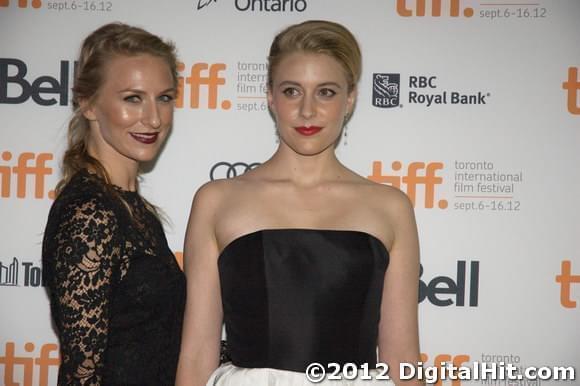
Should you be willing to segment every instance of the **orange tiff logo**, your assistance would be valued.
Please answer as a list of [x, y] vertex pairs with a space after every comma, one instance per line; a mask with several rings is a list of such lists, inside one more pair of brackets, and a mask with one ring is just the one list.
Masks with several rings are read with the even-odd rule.
[[573, 275], [571, 267], [572, 263], [570, 260], [564, 260], [561, 264], [561, 274], [556, 276], [556, 282], [560, 284], [560, 301], [562, 306], [566, 308], [577, 308], [577, 302], [571, 299], [571, 287], [573, 283], [576, 284], [580, 283], [580, 275]]
[[[386, 174], [383, 173], [383, 166], [381, 161], [373, 161], [372, 175], [368, 176], [369, 179], [375, 182], [383, 184], [389, 184], [403, 191], [402, 186], [404, 184], [406, 188], [405, 192], [415, 207], [418, 186], [423, 186], [424, 194], [424, 208], [433, 208], [435, 199], [435, 187], [443, 182], [442, 177], [436, 175], [437, 171], [443, 169], [444, 164], [440, 162], [433, 162], [429, 163], [419, 162], [413, 162], [408, 165], [406, 175]], [[402, 169], [402, 163], [399, 161], [394, 161], [391, 165], [393, 171], [398, 171]], [[448, 201], [443, 199], [438, 201], [438, 207], [442, 209], [448, 208]], [[421, 176], [418, 172], [423, 171]]]
[[562, 83], [562, 88], [567, 91], [568, 98], [567, 99], [567, 106], [568, 110], [571, 114], [580, 115], [580, 108], [578, 96], [580, 92], [580, 79], [578, 75], [578, 67], [570, 67], [568, 70], [568, 80]]
[[[16, 184], [16, 198], [26, 198], [27, 192], [27, 188], [28, 176], [33, 176], [34, 184], [34, 198], [41, 199], [45, 197], [45, 178], [53, 173], [53, 169], [45, 164], [54, 158], [52, 153], [40, 153], [24, 152], [18, 155], [16, 166], [0, 165], [0, 198], [9, 198], [13, 193], [13, 176], [15, 176]], [[14, 157], [10, 151], [5, 151], [0, 154], [3, 161], [12, 161]], [[51, 190], [47, 194], [48, 198], [54, 199], [55, 195], [55, 191]]]
[[[19, 8], [27, 8], [28, 6], [28, 1], [26, 0], [18, 0], [17, 3]], [[42, 4], [41, 0], [32, 0], [31, 3], [32, 8], [39, 8], [43, 5]], [[10, 0], [0, 0], [0, 7], [8, 7], [10, 2]]]
[[[200, 95], [204, 94], [207, 95], [207, 108], [213, 110], [217, 108], [219, 100], [219, 89], [226, 84], [226, 79], [219, 74], [226, 69], [226, 64], [222, 63], [215, 63], [211, 64], [205, 63], [194, 63], [191, 67], [189, 75], [178, 76], [178, 95], [175, 105], [178, 108], [184, 108], [185, 96], [189, 96], [189, 107], [193, 109], [200, 109]], [[233, 104], [228, 100], [223, 100], [219, 105], [222, 110], [229, 110]], [[179, 62], [177, 69], [180, 74], [186, 70], [186, 64]]]
[[[407, 17], [417, 16], [418, 17], [422, 17], [426, 16], [427, 0], [397, 0], [396, 7], [397, 12], [400, 16]], [[460, 16], [460, 4], [461, 0], [448, 0], [449, 6], [447, 16], [456, 17]], [[442, 0], [430, 0], [431, 16], [436, 17], [441, 17], [442, 13]], [[472, 17], [474, 14], [474, 10], [467, 6], [463, 11], [463, 15], [466, 17]]]
[[[433, 366], [441, 368], [445, 367], [445, 365], [452, 363], [456, 367], [460, 367], [466, 363], [470, 361], [470, 356], [465, 354], [461, 354], [453, 356], [448, 354], [439, 354], [434, 357], [433, 362]], [[420, 357], [423, 364], [426, 364], [429, 360], [429, 356], [425, 353], [421, 353]], [[451, 386], [461, 386], [461, 380], [456, 379], [451, 381]], [[438, 376], [437, 382], [431, 384], [437, 386], [441, 386], [443, 382]]]
[[[24, 345], [24, 351], [28, 354], [16, 356], [15, 351], [15, 342], [7, 342], [5, 346], [5, 351], [4, 356], [0, 356], [0, 366], [4, 364], [4, 386], [33, 386], [34, 376], [34, 367], [37, 366], [38, 370], [38, 386], [48, 386], [49, 370], [51, 366], [57, 367], [60, 363], [60, 359], [58, 355], [58, 345], [53, 343], [45, 344], [41, 346], [39, 356], [32, 354], [35, 350], [35, 345], [29, 342]], [[17, 382], [14, 378], [16, 366], [22, 366], [23, 374], [22, 382]], [[56, 352], [56, 356], [52, 358], [51, 353]]]

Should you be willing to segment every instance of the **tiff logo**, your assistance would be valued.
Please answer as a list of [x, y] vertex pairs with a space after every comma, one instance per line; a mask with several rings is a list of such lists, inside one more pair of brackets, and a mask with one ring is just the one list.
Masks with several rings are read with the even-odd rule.
[[[53, 173], [53, 169], [45, 164], [54, 158], [52, 153], [41, 153], [37, 154], [30, 152], [24, 152], [19, 155], [16, 166], [0, 165], [0, 198], [9, 198], [13, 193], [12, 184], [13, 180], [12, 176], [16, 175], [16, 198], [26, 198], [27, 194], [27, 186], [28, 176], [32, 174], [34, 181], [34, 198], [42, 200], [45, 196], [45, 178]], [[8, 151], [4, 151], [1, 155], [2, 161], [11, 161], [14, 155]], [[51, 190], [47, 194], [47, 198], [54, 199], [55, 195], [55, 191]]]
[[[32, 8], [36, 8], [35, 9], [39, 8], [43, 5], [42, 4], [41, 0], [32, 0], [31, 3]], [[17, 3], [19, 8], [27, 8], [28, 6], [28, 1], [26, 0], [18, 0]], [[10, 2], [10, 0], [0, 0], [0, 7], [8, 7]]]
[[[24, 345], [24, 350], [26, 354], [16, 356], [15, 347], [15, 342], [7, 342], [5, 346], [5, 352], [3, 357], [0, 352], [0, 368], [4, 364], [4, 385], [9, 386], [33, 386], [33, 384], [40, 386], [48, 386], [50, 369], [54, 369], [54, 376], [56, 376], [56, 372], [60, 363], [60, 359], [58, 355], [58, 345], [53, 343], [45, 344], [41, 346], [39, 355], [33, 354], [35, 350], [35, 345], [29, 342]], [[15, 379], [15, 370], [20, 370], [16, 367], [22, 366], [23, 371], [23, 375], [22, 379]], [[33, 383], [34, 379], [34, 370], [35, 364], [38, 369], [38, 383]], [[55, 357], [51, 357], [51, 353], [56, 353]]]
[[[434, 357], [433, 362], [433, 366], [440, 369], [451, 363], [458, 368], [464, 365], [470, 361], [470, 356], [466, 354], [460, 354], [455, 356], [448, 354], [439, 354]], [[442, 386], [445, 382], [441, 379], [440, 375], [443, 371], [438, 371], [436, 375], [437, 379], [435, 383], [433, 378], [426, 382], [435, 386]], [[429, 355], [425, 353], [420, 353], [421, 362], [424, 364], [429, 361]], [[452, 386], [461, 386], [461, 379], [453, 379], [450, 384]]]
[[[406, 175], [402, 176], [388, 173], [384, 175], [382, 161], [373, 161], [372, 174], [368, 178], [372, 181], [383, 184], [389, 184], [399, 189], [403, 190], [402, 185], [406, 186], [406, 193], [414, 206], [416, 205], [417, 191], [418, 186], [424, 186], [424, 208], [433, 208], [435, 199], [435, 187], [443, 182], [442, 177], [436, 175], [437, 171], [443, 169], [443, 163], [439, 162], [423, 163], [425, 162], [413, 162], [408, 165]], [[402, 169], [402, 163], [399, 161], [394, 161], [391, 165], [393, 171], [398, 171]], [[448, 204], [447, 200], [442, 199], [437, 202], [439, 208], [443, 209], [447, 208]], [[419, 175], [419, 171], [424, 171], [422, 175]]]
[[[397, 0], [396, 9], [398, 14], [403, 17], [413, 17], [411, 16], [424, 17], [426, 14], [426, 6], [427, 0]], [[449, 6], [447, 15], [453, 17], [459, 17], [461, 9], [460, 4], [461, 0], [445, 0], [446, 3], [449, 3]], [[442, 13], [442, 0], [430, 0], [431, 16], [436, 17], [441, 17]], [[474, 10], [467, 6], [463, 11], [463, 15], [468, 18], [474, 16]]]
[[[195, 109], [200, 108], [200, 97], [202, 86], [207, 87], [207, 108], [213, 110], [217, 109], [219, 98], [219, 90], [221, 86], [225, 85], [226, 81], [224, 77], [220, 76], [220, 72], [226, 69], [225, 63], [215, 63], [211, 64], [205, 63], [196, 63], [191, 66], [191, 70], [189, 76], [178, 76], [178, 96], [175, 104], [177, 108], [184, 108], [185, 91], [189, 87], [189, 107]], [[231, 101], [227, 100], [223, 100], [220, 104], [221, 109], [228, 110], [231, 108]], [[178, 63], [178, 72], [181, 73], [186, 69], [185, 63]]]
[[567, 91], [568, 98], [567, 99], [567, 106], [568, 110], [571, 114], [580, 115], [580, 106], [578, 96], [580, 92], [580, 79], [578, 75], [578, 67], [570, 67], [568, 70], [568, 80], [562, 83], [562, 88]]
[[18, 277], [19, 267], [18, 260], [14, 257], [12, 262], [8, 265], [4, 265], [0, 260], [0, 286], [18, 286]]
[[564, 260], [561, 264], [561, 274], [556, 276], [556, 282], [560, 284], [560, 301], [562, 306], [566, 308], [577, 308], [577, 302], [571, 298], [571, 285], [580, 283], [580, 275], [572, 275], [571, 264], [573, 263], [569, 260]]

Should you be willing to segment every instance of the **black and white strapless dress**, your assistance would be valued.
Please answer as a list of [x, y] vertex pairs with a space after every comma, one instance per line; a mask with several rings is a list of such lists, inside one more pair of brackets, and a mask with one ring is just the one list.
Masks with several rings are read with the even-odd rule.
[[[312, 385], [304, 373], [310, 363], [320, 363], [333, 373], [335, 368], [327, 366], [333, 362], [341, 366], [351, 363], [358, 367], [374, 369], [377, 362], [377, 341], [383, 283], [389, 260], [388, 251], [380, 240], [370, 234], [358, 231], [303, 229], [272, 229], [257, 231], [240, 237], [228, 244], [219, 257], [218, 261], [224, 317], [230, 362], [219, 367], [212, 375], [207, 386], [255, 386], [270, 385], [283, 386]], [[383, 380], [373, 381], [360, 379], [363, 371], [359, 370], [359, 379], [333, 381], [327, 380], [317, 384], [364, 385], [393, 385]]]

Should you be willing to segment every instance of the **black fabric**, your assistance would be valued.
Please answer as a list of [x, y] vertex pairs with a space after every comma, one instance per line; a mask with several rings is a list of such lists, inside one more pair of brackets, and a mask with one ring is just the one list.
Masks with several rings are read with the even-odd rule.
[[[161, 223], [148, 209], [138, 193], [125, 191], [112, 186], [114, 193], [106, 189], [104, 181], [84, 171], [74, 176], [53, 204], [50, 211], [43, 242], [43, 270], [51, 303], [51, 310], [60, 340], [61, 362], [57, 385], [174, 385], [180, 344], [182, 319], [185, 303], [185, 278], [168, 246]], [[120, 198], [124, 200], [131, 210], [131, 214]]]
[[349, 362], [361, 365], [365, 363], [376, 364], [376, 351], [384, 275], [389, 261], [388, 252], [380, 240], [365, 232], [309, 229], [272, 229], [258, 231], [239, 237], [225, 247], [218, 260], [222, 299], [229, 354], [234, 365], [249, 368], [265, 367], [303, 372], [311, 362], [345, 364]]

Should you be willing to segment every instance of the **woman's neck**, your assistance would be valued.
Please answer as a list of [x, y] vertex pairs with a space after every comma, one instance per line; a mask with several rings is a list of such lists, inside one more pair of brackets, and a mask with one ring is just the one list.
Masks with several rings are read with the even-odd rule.
[[110, 183], [119, 187], [124, 190], [131, 191], [137, 191], [137, 178], [139, 167], [138, 162], [129, 159], [119, 154], [103, 154], [95, 149], [89, 147], [88, 151], [91, 156], [99, 161], [107, 173]]
[[320, 153], [313, 155], [302, 155], [297, 153], [293, 150], [286, 146], [281, 145], [271, 158], [267, 162], [276, 172], [277, 178], [289, 181], [299, 186], [306, 187], [313, 187], [322, 183], [330, 181], [335, 181], [343, 175], [346, 169], [337, 158], [335, 153], [334, 148], [329, 148]]

